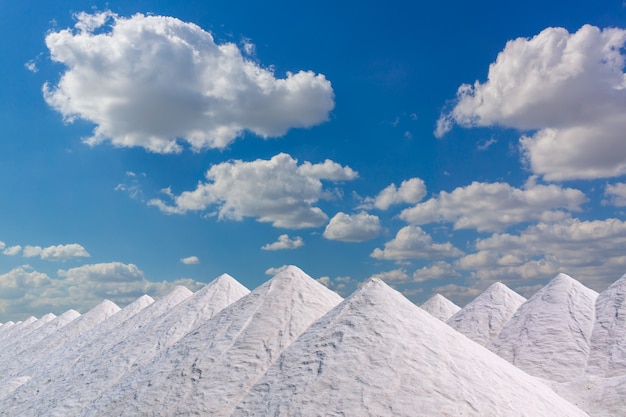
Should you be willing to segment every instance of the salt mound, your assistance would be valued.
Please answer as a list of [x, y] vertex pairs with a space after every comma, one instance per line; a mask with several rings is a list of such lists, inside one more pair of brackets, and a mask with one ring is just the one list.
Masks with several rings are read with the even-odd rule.
[[455, 314], [461, 310], [461, 308], [440, 294], [436, 294], [428, 299], [425, 303], [421, 305], [421, 308], [435, 317], [444, 322], [451, 318]]
[[598, 296], [595, 307], [596, 319], [591, 337], [589, 361], [587, 367], [587, 372], [591, 374], [610, 377], [621, 375], [626, 375], [626, 274]]
[[368, 416], [493, 416], [574, 417], [587, 415], [557, 395], [543, 384], [428, 314], [379, 280], [371, 281], [315, 323], [281, 354], [262, 379], [255, 383], [232, 416], [313, 416], [317, 415]]
[[569, 381], [584, 372], [589, 352], [589, 343], [595, 315], [595, 301], [598, 294], [565, 274], [559, 274], [518, 309], [512, 318], [505, 326], [489, 348], [505, 359], [532, 375], [554, 381]]
[[136, 415], [186, 415], [229, 416], [246, 392], [276, 359], [280, 352], [316, 320], [341, 301], [340, 297], [295, 267], [289, 267], [264, 284], [185, 336], [144, 367], [134, 370], [119, 384], [108, 391], [79, 415], [84, 416]]
[[451, 327], [483, 346], [487, 346], [497, 338], [505, 324], [508, 322], [517, 310], [526, 300], [525, 298], [510, 289], [502, 283], [496, 282], [489, 287], [471, 302], [449, 319], [447, 322]]

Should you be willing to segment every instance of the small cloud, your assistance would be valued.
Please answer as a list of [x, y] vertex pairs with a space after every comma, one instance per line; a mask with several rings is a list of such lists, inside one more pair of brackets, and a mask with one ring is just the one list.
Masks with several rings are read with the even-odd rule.
[[413, 137], [411, 133], [412, 132], [406, 131], [405, 130], [404, 135], [405, 139], [411, 140]]
[[3, 254], [9, 256], [13, 256], [20, 255], [18, 254], [22, 251], [22, 247], [19, 245], [16, 245], [5, 248], [3, 251]]
[[26, 69], [31, 72], [33, 73], [37, 73], [38, 72], [38, 68], [35, 60], [30, 60], [24, 64]]
[[37, 246], [26, 245], [23, 249], [23, 257], [35, 257], [39, 256], [41, 259], [51, 261], [65, 261], [78, 258], [86, 258], [91, 256], [85, 249], [85, 248], [78, 244], [67, 244], [63, 245], [55, 245], [44, 248]]
[[285, 270], [290, 266], [288, 265], [283, 265], [279, 267], [272, 267], [268, 268], [265, 272], [265, 275], [274, 276]]
[[196, 256], [191, 256], [183, 258], [182, 259], [181, 257], [180, 262], [186, 265], [192, 265], [199, 264], [200, 262], [199, 258]]
[[497, 143], [497, 139], [495, 137], [489, 138], [491, 139], [481, 141], [478, 145], [477, 148], [479, 151], [484, 151], [486, 150], [494, 144]]
[[277, 241], [270, 244], [267, 244], [261, 247], [262, 250], [266, 250], [273, 251], [277, 250], [294, 249], [298, 248], [304, 245], [304, 241], [300, 236], [296, 236], [294, 239], [290, 239], [287, 233], [279, 236]]

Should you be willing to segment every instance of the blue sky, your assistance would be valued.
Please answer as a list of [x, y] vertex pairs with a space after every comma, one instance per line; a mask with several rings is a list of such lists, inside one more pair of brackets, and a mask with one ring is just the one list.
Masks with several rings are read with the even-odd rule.
[[253, 289], [284, 265], [295, 264], [344, 296], [373, 275], [382, 278], [419, 304], [438, 291], [461, 306], [496, 280], [528, 296], [561, 271], [600, 291], [626, 272], [626, 140], [626, 83], [624, 75], [626, 11], [621, 1], [453, 2], [421, 5], [408, 2], [254, 2], [36, 2], [0, 2], [2, 52], [0, 171], [0, 322], [75, 308], [83, 312], [106, 297], [122, 306], [145, 292], [158, 297], [179, 282], [194, 290], [225, 272]]

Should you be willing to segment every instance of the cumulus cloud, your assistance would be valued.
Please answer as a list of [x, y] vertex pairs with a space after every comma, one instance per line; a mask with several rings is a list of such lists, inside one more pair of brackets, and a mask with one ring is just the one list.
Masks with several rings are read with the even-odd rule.
[[296, 236], [293, 240], [286, 234], [284, 234], [279, 236], [277, 241], [269, 244], [267, 244], [261, 247], [262, 250], [269, 250], [271, 251], [289, 249], [295, 249], [305, 245], [303, 240], [300, 236]]
[[446, 262], [442, 261], [438, 261], [433, 264], [419, 269], [414, 272], [412, 276], [412, 282], [422, 282], [439, 279], [443, 279], [458, 278], [462, 275], [456, 271], [454, 267], [450, 264]]
[[10, 256], [15, 256], [20, 254], [22, 250], [22, 248], [20, 245], [16, 245], [8, 247], [4, 247], [4, 245], [1, 246], [4, 248], [2, 253], [5, 255]]
[[615, 206], [624, 207], [626, 206], [626, 183], [617, 183], [615, 184], [610, 184], [606, 186], [605, 191], [605, 196], [609, 197], [608, 203]]
[[379, 209], [383, 210], [387, 210], [391, 205], [405, 203], [414, 204], [420, 201], [426, 194], [426, 187], [424, 181], [419, 178], [412, 178], [402, 182], [399, 188], [395, 184], [391, 184], [380, 192], [374, 199], [374, 206]]
[[372, 252], [370, 256], [377, 259], [391, 260], [424, 259], [450, 258], [455, 257], [462, 256], [464, 252], [453, 246], [450, 242], [442, 243], [435, 243], [430, 235], [428, 234], [418, 226], [409, 225], [399, 230], [394, 239], [386, 243], [384, 249], [377, 248]]
[[181, 257], [180, 262], [184, 264], [189, 265], [199, 264], [200, 262], [199, 258], [196, 256], [191, 256], [183, 258], [182, 259]]
[[362, 212], [352, 215], [339, 212], [332, 218], [326, 227], [323, 235], [326, 239], [350, 242], [360, 242], [368, 240], [378, 236], [381, 230], [380, 220], [377, 216]]
[[265, 274], [270, 276], [274, 276], [285, 270], [290, 266], [288, 265], [283, 265], [279, 267], [272, 267], [268, 268], [265, 272]]
[[237, 160], [213, 165], [206, 174], [206, 182], [200, 182], [195, 190], [184, 192], [178, 196], [169, 193], [173, 200], [172, 206], [159, 199], [153, 199], [148, 203], [167, 213], [181, 214], [191, 211], [201, 211], [211, 208], [217, 211], [218, 219], [241, 220], [245, 217], [254, 217], [260, 222], [268, 222], [277, 227], [295, 229], [320, 226], [327, 222], [328, 216], [318, 207], [313, 205], [321, 199], [328, 196], [321, 180], [337, 181], [357, 178], [357, 173], [348, 167], [342, 167], [329, 160], [319, 164], [305, 163], [301, 165], [288, 154], [281, 153], [268, 160], [259, 159], [251, 162]]
[[548, 180], [583, 179], [618, 176], [626, 173], [626, 144], [623, 140], [623, 133], [626, 128], [626, 85], [624, 73], [624, 44], [626, 40], [626, 30], [616, 28], [602, 29], [587, 24], [573, 34], [562, 28], [548, 28], [531, 38], [520, 38], [510, 41], [489, 68], [488, 79], [483, 83], [477, 81], [472, 85], [464, 84], [458, 90], [456, 100], [451, 110], [442, 114], [434, 134], [440, 138], [456, 124], [464, 127], [491, 126], [499, 125], [534, 132], [522, 137], [520, 142], [524, 157], [533, 173], [542, 175]]
[[506, 183], [488, 183], [474, 182], [468, 186], [457, 188], [451, 192], [441, 191], [439, 195], [415, 206], [404, 210], [400, 213], [400, 218], [410, 223], [419, 225], [435, 222], [452, 222], [455, 229], [475, 229], [479, 231], [497, 231], [512, 225], [528, 221], [555, 221], [569, 217], [568, 211], [579, 211], [581, 205], [587, 201], [586, 196], [579, 190], [571, 188], [565, 188], [555, 185], [538, 185], [531, 182], [523, 189], [518, 189]]
[[181, 141], [185, 141], [195, 150], [210, 148], [224, 148], [247, 130], [264, 138], [282, 136], [291, 128], [310, 127], [325, 121], [334, 106], [334, 94], [330, 82], [322, 75], [310, 71], [288, 72], [285, 78], [277, 78], [273, 72], [246, 58], [235, 43], [216, 44], [212, 35], [198, 26], [172, 17], [137, 14], [130, 17], [121, 17], [109, 11], [94, 14], [77, 13], [75, 27], [51, 32], [45, 38], [52, 59], [66, 67], [57, 85], [44, 84], [43, 91], [45, 100], [69, 122], [80, 119], [96, 124], [93, 135], [85, 140], [91, 146], [108, 140], [116, 146], [131, 147], [140, 146], [154, 152], [169, 153], [181, 151]]
[[28, 245], [23, 248], [23, 257], [39, 257], [44, 260], [53, 261], [64, 261], [73, 259], [90, 257], [90, 254], [86, 251], [84, 247], [78, 244], [68, 244], [64, 245], [55, 245], [44, 248], [37, 246], [32, 246]]
[[459, 259], [456, 264], [457, 268], [471, 271], [472, 276], [487, 282], [502, 280], [512, 285], [528, 284], [529, 281], [550, 279], [560, 272], [566, 273], [599, 291], [603, 290], [626, 271], [626, 256], [623, 251], [626, 246], [626, 221], [611, 218], [603, 220], [584, 221], [577, 219], [567, 219], [557, 223], [541, 223], [530, 226], [517, 234], [499, 233], [483, 239], [478, 239], [475, 244], [476, 251]]
[[410, 277], [407, 273], [405, 269], [399, 268], [401, 269], [396, 269], [388, 271], [378, 273], [371, 275], [370, 280], [375, 278], [380, 279], [387, 283], [391, 283], [400, 284], [410, 282]]
[[26, 265], [18, 267], [0, 275], [0, 321], [11, 320], [22, 320], [30, 315], [39, 316], [49, 313], [59, 314], [70, 309], [75, 309], [82, 313], [86, 312], [104, 299], [108, 299], [123, 307], [144, 294], [148, 294], [156, 298], [164, 295], [170, 291], [174, 285], [183, 285], [195, 292], [206, 284], [187, 279], [182, 279], [170, 282], [153, 282], [146, 280], [142, 271], [134, 265], [114, 262], [90, 265], [58, 271], [58, 278], [53, 278]]

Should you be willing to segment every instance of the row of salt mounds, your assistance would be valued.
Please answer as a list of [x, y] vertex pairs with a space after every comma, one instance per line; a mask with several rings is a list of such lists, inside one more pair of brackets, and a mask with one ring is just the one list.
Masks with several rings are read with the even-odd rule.
[[444, 322], [451, 318], [455, 314], [461, 310], [461, 308], [440, 294], [435, 294], [424, 303], [420, 307], [427, 312], [436, 318]]
[[[106, 392], [79, 415], [86, 416], [130, 415], [137, 416], [168, 415], [188, 415], [229, 416], [249, 389], [266, 371], [284, 348], [288, 346], [315, 321], [343, 299], [295, 267], [289, 267], [181, 339], [144, 367], [136, 369], [117, 385]], [[253, 415], [264, 415], [259, 409]]]
[[482, 293], [458, 312], [451, 317], [447, 322], [451, 327], [483, 346], [489, 346], [499, 335], [503, 328], [509, 321], [522, 304], [527, 301], [526, 299], [501, 283], [497, 282], [489, 287]]
[[[186, 288], [177, 285], [169, 294], [155, 302], [148, 296], [142, 297], [79, 339], [79, 343], [70, 343], [54, 355], [56, 360], [49, 366], [45, 366], [26, 384], [0, 404], [0, 408], [11, 410], [12, 415], [29, 416], [65, 416], [77, 414], [100, 394], [124, 376], [131, 368], [140, 367], [159, 352], [174, 343], [198, 325], [209, 319], [228, 305], [250, 292], [231, 277], [224, 274], [194, 294]], [[36, 390], [37, 396], [31, 395]], [[54, 380], [53, 384], [45, 383]]]
[[358, 416], [467, 416], [494, 417], [499, 416], [566, 417], [587, 416], [584, 412], [564, 400], [540, 382], [454, 330], [418, 307], [376, 278], [368, 283], [313, 325], [294, 343], [287, 348], [238, 406], [233, 416], [304, 416], [327, 415]]

